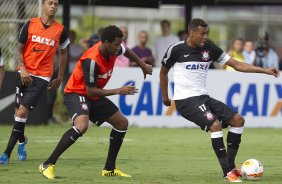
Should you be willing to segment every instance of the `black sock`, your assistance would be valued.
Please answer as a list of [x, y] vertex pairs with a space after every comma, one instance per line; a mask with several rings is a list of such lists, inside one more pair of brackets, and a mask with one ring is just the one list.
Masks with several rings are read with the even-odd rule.
[[226, 151], [224, 144], [223, 137], [223, 132], [221, 131], [217, 132], [212, 132], [211, 134], [211, 138], [212, 146], [214, 150], [220, 164], [223, 172], [224, 176], [230, 171], [229, 166], [228, 159]]
[[[6, 150], [3, 152], [7, 154], [10, 159], [10, 157], [11, 153], [15, 145], [19, 139], [23, 137], [24, 140], [24, 131], [26, 119], [20, 118], [15, 117], [15, 121], [10, 137]], [[24, 142], [23, 140], [22, 142]]]
[[235, 167], [235, 160], [239, 147], [241, 140], [241, 136], [243, 131], [243, 127], [231, 127], [229, 130], [227, 137], [227, 153], [230, 169], [236, 168]]
[[55, 164], [60, 155], [74, 143], [81, 135], [81, 134], [77, 128], [73, 127], [67, 131], [62, 137], [58, 144], [57, 145], [55, 149], [48, 159], [43, 163], [47, 165], [50, 164]]
[[122, 130], [122, 131], [114, 129], [112, 129], [110, 136], [110, 142], [108, 154], [106, 163], [104, 169], [108, 170], [112, 170], [115, 169], [115, 164], [117, 156], [123, 141], [123, 139], [126, 133], [126, 130]]

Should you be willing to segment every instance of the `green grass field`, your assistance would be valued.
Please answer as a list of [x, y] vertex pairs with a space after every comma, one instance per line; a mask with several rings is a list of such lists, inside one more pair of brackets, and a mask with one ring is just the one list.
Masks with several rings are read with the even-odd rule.
[[[184, 128], [180, 129], [152, 128], [130, 128], [127, 134], [117, 161], [117, 166], [122, 170], [133, 176], [132, 178], [101, 177], [100, 172], [104, 165], [107, 154], [108, 144], [108, 139], [110, 128], [99, 128], [91, 126], [86, 134], [81, 138], [66, 152], [61, 156], [56, 165], [56, 173], [57, 179], [52, 181], [44, 178], [38, 171], [39, 164], [45, 160], [54, 148], [61, 136], [70, 126], [68, 125], [51, 125], [47, 126], [26, 126], [26, 133], [29, 137], [28, 150], [28, 159], [24, 162], [18, 162], [16, 154], [16, 149], [13, 150], [9, 165], [0, 165], [0, 184], [12, 184], [19, 183], [23, 184], [54, 183], [65, 183], [69, 184], [76, 183], [130, 184], [188, 184], [193, 183], [202, 184], [225, 183], [222, 178], [221, 170], [211, 147], [209, 134], [197, 129], [192, 129]], [[264, 174], [263, 178], [255, 183], [262, 183], [267, 184], [282, 183], [282, 140], [281, 129], [245, 129], [241, 146], [237, 159], [237, 165], [250, 158], [255, 158], [261, 161], [264, 165]], [[3, 151], [7, 143], [12, 126], [0, 126], [0, 151]], [[250, 181], [243, 181], [246, 183], [254, 183]]]

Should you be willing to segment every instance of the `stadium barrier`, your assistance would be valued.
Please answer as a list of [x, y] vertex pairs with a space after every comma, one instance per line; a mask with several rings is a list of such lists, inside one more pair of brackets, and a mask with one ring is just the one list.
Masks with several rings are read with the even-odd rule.
[[[276, 78], [275, 77], [263, 74], [251, 74], [218, 70], [209, 70], [207, 78], [207, 86], [210, 96], [225, 103], [243, 115], [246, 121], [245, 123], [246, 127], [282, 127], [282, 77]], [[122, 113], [126, 115], [131, 125], [135, 125], [141, 127], [196, 127], [193, 123], [189, 122], [180, 116], [175, 110], [175, 106], [165, 107], [162, 103], [159, 81], [159, 69], [154, 67], [153, 76], [147, 76], [146, 80], [143, 80], [143, 75], [141, 70], [137, 68], [115, 68], [111, 79], [106, 88], [117, 88], [127, 84], [132, 83], [139, 89], [139, 93], [134, 95], [118, 95], [110, 97], [119, 107]], [[172, 69], [169, 73], [169, 96], [172, 97], [174, 83], [173, 82]]]
[[[210, 70], [207, 77], [207, 86], [210, 96], [225, 103], [243, 115], [246, 121], [246, 127], [282, 127], [282, 77], [277, 78], [263, 74], [251, 74], [236, 72], [230, 72], [219, 70]], [[173, 128], [182, 127], [196, 127], [193, 123], [189, 122], [180, 116], [176, 111], [174, 104], [170, 107], [165, 107], [162, 103], [159, 81], [159, 69], [154, 67], [153, 76], [148, 76], [144, 81], [142, 71], [138, 68], [115, 68], [110, 81], [105, 88], [107, 89], [120, 87], [127, 84], [132, 83], [139, 89], [139, 93], [132, 95], [117, 95], [109, 97], [120, 109], [123, 114], [129, 119], [130, 125], [141, 127], [169, 127]], [[7, 108], [3, 109], [3, 99], [14, 93], [14, 83], [11, 79], [14, 74], [8, 72], [5, 77], [3, 89], [0, 96], [1, 105], [0, 116], [0, 122], [11, 122], [14, 113], [13, 104]], [[29, 121], [35, 123], [46, 123], [44, 117], [46, 117], [46, 93], [44, 93], [36, 109], [30, 117]], [[173, 82], [172, 70], [169, 73], [169, 96], [172, 97], [174, 83]]]

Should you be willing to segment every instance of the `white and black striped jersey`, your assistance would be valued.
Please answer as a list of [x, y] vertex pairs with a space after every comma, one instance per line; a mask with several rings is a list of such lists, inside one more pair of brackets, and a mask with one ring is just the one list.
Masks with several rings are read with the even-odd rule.
[[170, 46], [164, 56], [161, 64], [169, 69], [173, 67], [174, 84], [174, 95], [173, 99], [176, 100], [184, 99], [190, 97], [204, 95], [208, 94], [206, 87], [206, 83], [207, 73], [209, 67], [211, 63], [215, 61], [222, 65], [226, 63], [231, 57], [219, 47], [207, 41], [202, 48], [195, 48], [191, 47], [184, 41], [180, 41]]

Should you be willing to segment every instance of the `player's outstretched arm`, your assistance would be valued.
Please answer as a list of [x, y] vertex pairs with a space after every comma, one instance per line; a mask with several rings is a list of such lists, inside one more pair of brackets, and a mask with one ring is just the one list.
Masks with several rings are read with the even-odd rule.
[[168, 75], [169, 69], [164, 66], [161, 66], [160, 73], [160, 85], [162, 93], [162, 100], [164, 105], [169, 106], [171, 105], [171, 101], [168, 96]]
[[103, 89], [95, 87], [92, 87], [86, 86], [87, 96], [91, 97], [96, 96], [110, 96], [119, 94], [128, 95], [133, 95], [139, 91], [135, 86], [131, 86], [133, 85], [131, 84], [124, 86], [120, 88], [112, 89]]
[[47, 89], [50, 90], [57, 90], [59, 87], [63, 79], [66, 66], [67, 60], [67, 49], [65, 48], [66, 49], [61, 49], [59, 60], [59, 69], [57, 78], [50, 82]]
[[153, 68], [152, 67], [152, 66], [145, 63], [141, 61], [141, 60], [131, 49], [127, 48], [126, 47], [126, 51], [124, 55], [131, 60], [136, 62], [142, 70], [144, 75], [144, 79], [145, 79], [147, 74], [152, 75]]
[[273, 67], [271, 68], [264, 68], [252, 65], [242, 62], [240, 62], [232, 58], [230, 58], [226, 63], [227, 65], [232, 67], [236, 70], [241, 72], [250, 73], [264, 73], [266, 74], [275, 76], [276, 78], [279, 77], [280, 73], [279, 70]]

